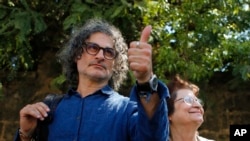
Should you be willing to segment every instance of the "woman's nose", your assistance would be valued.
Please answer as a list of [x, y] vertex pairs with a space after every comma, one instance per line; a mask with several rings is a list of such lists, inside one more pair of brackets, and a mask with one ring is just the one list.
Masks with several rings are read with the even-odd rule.
[[193, 106], [203, 107], [203, 102], [202, 104], [199, 100], [195, 100], [193, 103]]

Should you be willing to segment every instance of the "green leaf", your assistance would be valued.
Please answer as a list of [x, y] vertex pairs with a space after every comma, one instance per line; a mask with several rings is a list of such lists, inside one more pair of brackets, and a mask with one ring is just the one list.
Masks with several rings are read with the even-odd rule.
[[5, 10], [1, 8], [0, 9], [0, 19], [4, 18], [5, 17], [7, 13], [6, 10]]
[[113, 18], [119, 15], [120, 15], [124, 8], [123, 4], [122, 6], [120, 6], [116, 8], [115, 9], [115, 10], [111, 16], [111, 18]]
[[23, 35], [27, 35], [32, 31], [31, 24], [31, 17], [29, 13], [27, 12], [19, 12], [21, 13], [16, 13], [15, 16], [15, 18], [13, 22], [14, 22], [15, 28], [20, 30], [20, 33], [21, 31]]
[[47, 26], [43, 19], [41, 15], [37, 14], [35, 15], [37, 16], [33, 17], [34, 23], [34, 34], [40, 33], [40, 32], [44, 31], [47, 27]]
[[69, 16], [64, 20], [63, 25], [63, 29], [66, 30], [70, 28], [74, 25], [77, 24], [80, 19], [80, 15], [78, 13], [74, 13], [76, 14], [71, 14], [73, 15]]

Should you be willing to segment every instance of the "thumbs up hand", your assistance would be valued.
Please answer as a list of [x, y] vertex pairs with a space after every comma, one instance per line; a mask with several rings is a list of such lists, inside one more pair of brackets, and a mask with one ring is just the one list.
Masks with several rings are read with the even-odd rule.
[[152, 74], [153, 74], [152, 65], [152, 47], [148, 42], [150, 36], [151, 30], [152, 29], [151, 26], [146, 26], [143, 30], [141, 34], [140, 41], [134, 41], [130, 43], [130, 47], [128, 51], [128, 59], [130, 68], [133, 72], [134, 75], [138, 82], [139, 83], [144, 83], [149, 81]]

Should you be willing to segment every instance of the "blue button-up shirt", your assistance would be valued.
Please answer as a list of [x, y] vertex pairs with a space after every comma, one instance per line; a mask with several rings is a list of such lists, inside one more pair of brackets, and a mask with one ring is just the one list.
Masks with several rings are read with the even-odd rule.
[[158, 91], [161, 101], [154, 115], [151, 119], [148, 118], [140, 102], [140, 100], [136, 93], [136, 86], [132, 88], [130, 98], [120, 95], [108, 86], [103, 87], [102, 89], [86, 97], [82, 98], [79, 93], [71, 89], [63, 98], [59, 104], [54, 114], [53, 121], [49, 126], [49, 130], [48, 141], [167, 141], [169, 131], [168, 122], [166, 100], [169, 96], [167, 87], [161, 82], [158, 83]]

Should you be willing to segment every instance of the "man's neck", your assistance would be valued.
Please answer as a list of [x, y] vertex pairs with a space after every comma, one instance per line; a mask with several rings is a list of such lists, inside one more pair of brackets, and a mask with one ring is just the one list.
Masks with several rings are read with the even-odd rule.
[[84, 97], [85, 97], [92, 94], [98, 90], [99, 90], [108, 84], [106, 83], [108, 82], [103, 83], [92, 81], [88, 81], [84, 80], [86, 81], [79, 81], [78, 87], [77, 88], [77, 92], [79, 92], [83, 98]]

